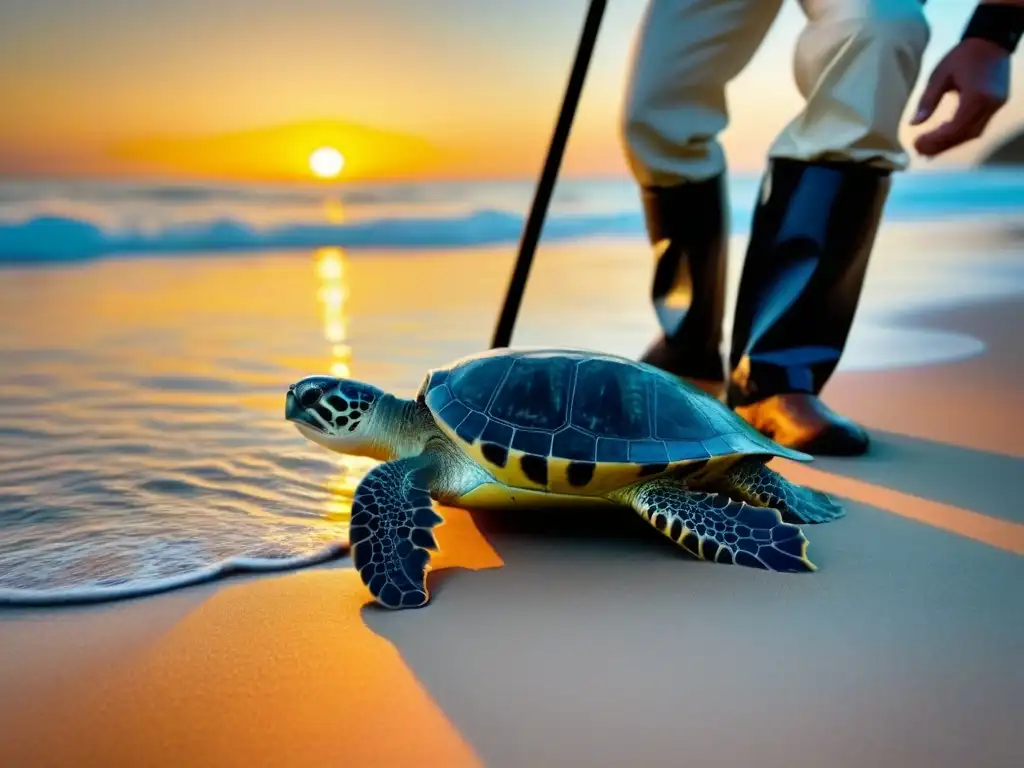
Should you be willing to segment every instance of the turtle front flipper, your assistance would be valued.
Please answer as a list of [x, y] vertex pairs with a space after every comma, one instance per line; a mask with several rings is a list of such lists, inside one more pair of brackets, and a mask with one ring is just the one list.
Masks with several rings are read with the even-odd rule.
[[793, 483], [755, 457], [750, 457], [734, 464], [721, 479], [724, 491], [729, 495], [756, 506], [765, 506], [777, 509], [783, 514], [783, 519], [788, 522], [813, 524], [830, 522], [845, 516], [845, 510], [825, 493]]
[[355, 490], [353, 501], [350, 534], [353, 562], [363, 582], [380, 605], [392, 609], [421, 607], [428, 602], [429, 597], [425, 582], [430, 550], [437, 550], [437, 544], [431, 529], [443, 520], [433, 508], [430, 488], [437, 469], [436, 458], [428, 453], [413, 457], [379, 464], [367, 474]]
[[779, 510], [735, 501], [722, 494], [691, 490], [671, 479], [655, 479], [633, 487], [622, 494], [622, 499], [661, 532], [698, 558], [716, 562], [786, 572], [815, 571], [816, 567], [807, 557], [808, 542], [800, 528], [783, 521]]

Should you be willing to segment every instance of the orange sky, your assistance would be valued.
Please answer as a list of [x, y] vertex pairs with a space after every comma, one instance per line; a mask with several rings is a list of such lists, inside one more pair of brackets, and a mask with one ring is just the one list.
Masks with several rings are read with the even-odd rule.
[[[345, 178], [446, 177], [534, 177], [542, 163], [586, 8], [585, 0], [522, 0], [517, 5], [469, 0], [374, 0], [296, 0], [292, 2], [160, 0], [129, 4], [119, 0], [34, 0], [0, 6], [0, 102], [8, 106], [0, 126], [0, 174], [23, 176], [134, 176], [186, 178], [307, 179], [307, 155], [320, 144], [335, 144], [346, 156]], [[729, 91], [732, 123], [722, 138], [734, 169], [760, 169], [767, 146], [801, 105], [791, 75], [792, 44], [804, 20], [795, 2], [787, 5], [754, 61]], [[625, 174], [618, 134], [618, 119], [630, 44], [645, 3], [640, 0], [610, 3], [563, 169], [567, 175]], [[987, 138], [934, 163], [961, 164], [973, 161], [981, 148], [1024, 122], [1024, 59], [1016, 57], [1013, 102], [995, 119]], [[934, 29], [925, 70], [954, 42], [973, 3], [932, 1], [927, 7]]]

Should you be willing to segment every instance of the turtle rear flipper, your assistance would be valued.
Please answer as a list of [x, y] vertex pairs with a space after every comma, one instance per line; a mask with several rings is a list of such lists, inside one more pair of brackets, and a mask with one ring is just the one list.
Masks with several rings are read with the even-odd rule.
[[429, 597], [425, 582], [430, 550], [437, 550], [437, 544], [431, 529], [443, 520], [434, 509], [429, 489], [436, 471], [436, 459], [428, 454], [379, 464], [365, 476], [354, 493], [350, 533], [353, 562], [362, 580], [380, 605], [391, 609], [420, 607], [428, 603]]
[[807, 557], [808, 542], [800, 528], [783, 521], [780, 511], [769, 507], [755, 506], [733, 500], [723, 494], [691, 490], [674, 480], [659, 478], [633, 487], [621, 495], [621, 500], [628, 504], [656, 528], [696, 557], [711, 561], [785, 572], [815, 571], [816, 567]]
[[739, 461], [728, 470], [722, 479], [725, 491], [730, 495], [756, 506], [768, 506], [779, 510], [787, 522], [816, 524], [830, 522], [845, 516], [845, 510], [825, 493], [792, 483], [758, 459], [753, 457]]

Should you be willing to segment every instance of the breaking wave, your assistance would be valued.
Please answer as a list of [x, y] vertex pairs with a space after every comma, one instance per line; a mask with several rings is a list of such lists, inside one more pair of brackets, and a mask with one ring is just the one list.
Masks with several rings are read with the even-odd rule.
[[[343, 223], [324, 222], [323, 193], [304, 189], [200, 187], [67, 186], [54, 188], [0, 183], [0, 265], [82, 261], [105, 256], [328, 247], [405, 249], [452, 248], [509, 244], [520, 239], [532, 185], [481, 183], [471, 184], [411, 184], [349, 189], [338, 192], [338, 200], [353, 217]], [[1024, 210], [1024, 182], [1014, 174], [992, 172], [911, 174], [896, 178], [886, 208], [887, 221], [916, 221], [988, 216], [1019, 217]], [[585, 183], [574, 179], [557, 189], [542, 233], [546, 241], [605, 236], [643, 236], [643, 215], [632, 184], [622, 180]], [[746, 177], [733, 180], [728, 191], [732, 232], [748, 231], [759, 180]]]
[[[524, 221], [520, 215], [494, 210], [481, 210], [454, 217], [385, 218], [348, 224], [299, 223], [260, 227], [235, 218], [171, 224], [148, 231], [110, 229], [89, 221], [70, 217], [41, 216], [22, 222], [0, 224], [0, 260], [8, 264], [82, 260], [106, 255], [210, 251], [329, 247], [434, 248], [490, 245], [515, 241], [519, 236]], [[552, 217], [546, 223], [544, 234], [548, 239], [564, 239], [589, 236], [639, 234], [643, 223], [637, 212]]]

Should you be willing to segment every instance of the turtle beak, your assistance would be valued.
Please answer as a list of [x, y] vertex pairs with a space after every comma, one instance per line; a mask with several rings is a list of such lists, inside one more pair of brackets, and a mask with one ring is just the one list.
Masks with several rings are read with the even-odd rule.
[[294, 389], [290, 388], [286, 394], [285, 411], [285, 418], [289, 421], [294, 421], [298, 420], [302, 409], [298, 402], [298, 398], [295, 396]]
[[290, 388], [286, 395], [285, 406], [285, 419], [290, 422], [309, 428], [314, 429], [319, 432], [323, 431], [322, 427], [311, 419], [305, 408], [302, 407], [294, 391], [294, 388]]
[[285, 419], [295, 425], [302, 434], [311, 439], [313, 434], [326, 434], [324, 427], [318, 424], [301, 405], [298, 398], [292, 390], [288, 390], [288, 393], [285, 397]]

